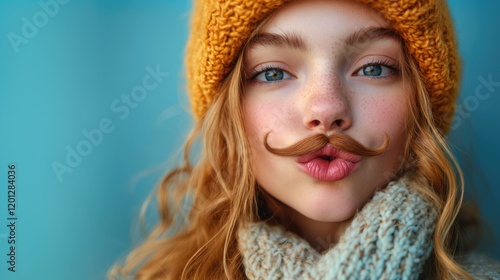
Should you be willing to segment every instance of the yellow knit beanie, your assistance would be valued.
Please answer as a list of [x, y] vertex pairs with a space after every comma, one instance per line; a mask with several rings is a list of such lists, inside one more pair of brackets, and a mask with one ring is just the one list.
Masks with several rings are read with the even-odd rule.
[[[268, 15], [290, 0], [194, 0], [191, 31], [187, 46], [186, 67], [188, 84], [187, 88], [194, 114], [197, 119], [202, 117], [213, 100], [219, 86], [230, 70], [233, 62], [239, 55], [243, 45], [255, 27]], [[438, 127], [447, 132], [454, 113], [454, 103], [457, 96], [459, 80], [459, 63], [455, 38], [449, 12], [445, 0], [357, 0], [376, 10], [391, 23], [405, 41], [408, 50], [417, 62], [430, 95], [435, 121]]]

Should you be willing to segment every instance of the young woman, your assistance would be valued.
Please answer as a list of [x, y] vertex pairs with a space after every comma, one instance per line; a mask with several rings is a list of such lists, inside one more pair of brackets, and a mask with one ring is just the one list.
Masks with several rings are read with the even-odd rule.
[[[132, 275], [139, 279], [440, 279], [482, 277], [500, 277], [498, 264], [481, 259], [459, 258], [456, 217], [461, 204], [462, 191], [462, 175], [443, 138], [450, 123], [457, 93], [459, 74], [456, 47], [446, 6], [443, 1], [348, 1], [344, 0], [252, 1], [213, 1], [196, 1], [194, 6], [192, 31], [187, 50], [188, 89], [197, 123], [185, 146], [185, 163], [166, 175], [156, 194], [161, 221], [145, 242], [131, 253], [124, 264], [111, 273], [112, 277]], [[196, 137], [203, 142], [201, 157], [194, 165], [189, 162], [189, 152]], [[188, 203], [187, 222], [181, 219]]]

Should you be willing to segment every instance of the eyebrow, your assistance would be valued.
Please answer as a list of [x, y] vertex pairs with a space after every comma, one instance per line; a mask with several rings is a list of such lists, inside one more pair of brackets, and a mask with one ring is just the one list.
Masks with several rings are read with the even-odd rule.
[[392, 38], [400, 41], [401, 37], [397, 31], [391, 28], [375, 27], [369, 27], [363, 28], [358, 30], [347, 36], [343, 43], [345, 47], [357, 45], [365, 43], [367, 41], [371, 41], [388, 38]]
[[272, 46], [284, 48], [288, 48], [302, 50], [307, 50], [307, 46], [303, 39], [299, 35], [295, 33], [286, 34], [264, 33], [259, 33], [247, 43], [247, 48], [252, 48], [257, 45], [266, 46]]

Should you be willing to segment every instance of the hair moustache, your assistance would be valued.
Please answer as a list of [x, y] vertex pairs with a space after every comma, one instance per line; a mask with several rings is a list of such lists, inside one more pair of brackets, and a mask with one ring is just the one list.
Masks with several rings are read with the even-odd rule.
[[265, 135], [264, 144], [268, 151], [279, 156], [299, 156], [315, 152], [322, 148], [326, 145], [329, 144], [338, 149], [349, 153], [367, 157], [375, 156], [380, 154], [386, 150], [389, 144], [389, 138], [387, 134], [385, 134], [384, 141], [380, 147], [373, 149], [368, 148], [358, 142], [348, 135], [340, 133], [333, 134], [330, 136], [323, 134], [316, 134], [301, 140], [287, 147], [281, 148], [275, 148], [270, 146], [267, 140], [270, 132]]

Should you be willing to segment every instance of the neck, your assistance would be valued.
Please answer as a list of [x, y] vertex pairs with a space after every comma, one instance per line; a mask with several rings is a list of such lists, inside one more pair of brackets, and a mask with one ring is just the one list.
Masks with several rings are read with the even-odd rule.
[[320, 253], [326, 251], [338, 242], [340, 238], [350, 223], [352, 219], [340, 222], [321, 222], [310, 219], [296, 211], [292, 210], [290, 217], [290, 224], [289, 229], [301, 237], [310, 244], [310, 246]]

